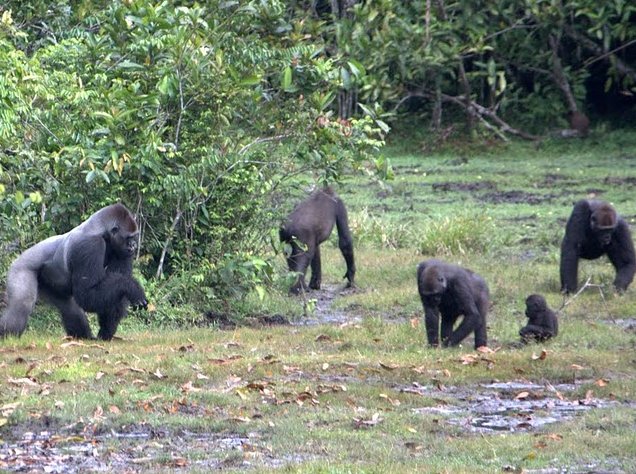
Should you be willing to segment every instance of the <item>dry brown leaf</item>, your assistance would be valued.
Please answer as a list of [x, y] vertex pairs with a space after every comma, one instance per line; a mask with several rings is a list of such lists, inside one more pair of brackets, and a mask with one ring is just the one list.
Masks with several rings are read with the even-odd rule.
[[121, 411], [117, 406], [113, 405], [112, 405], [110, 406], [109, 407], [109, 412], [113, 414], [118, 415], [122, 412]]
[[536, 355], [534, 352], [532, 355], [532, 360], [545, 360], [548, 354], [546, 350], [544, 348], [539, 355]]
[[571, 364], [571, 368], [573, 368], [575, 370], [583, 370], [584, 368], [583, 366], [576, 364]]
[[530, 393], [526, 391], [523, 391], [519, 393], [515, 396], [515, 399], [520, 400], [528, 398], [528, 397], [530, 394]]
[[410, 324], [413, 329], [417, 329], [420, 325], [420, 318], [415, 317], [410, 319]]
[[353, 419], [354, 423], [355, 428], [369, 428], [374, 426], [383, 421], [383, 420], [384, 419], [380, 418], [379, 413], [374, 413], [371, 418], [372, 419], [367, 420], [355, 418]]
[[85, 346], [84, 342], [72, 340], [71, 341], [63, 343], [59, 346], [62, 348], [65, 348], [77, 346]]
[[399, 365], [393, 364], [386, 364], [382, 362], [379, 362], [380, 367], [384, 368], [383, 369], [391, 371], [396, 369], [399, 368]]
[[151, 375], [153, 375], [158, 379], [162, 379], [166, 377], [161, 373], [159, 369], [155, 369], [157, 370]]
[[331, 337], [327, 335], [323, 334], [319, 334], [315, 339], [316, 342], [325, 341], [331, 341]]
[[29, 378], [25, 377], [23, 378], [19, 378], [15, 379], [11, 378], [8, 378], [7, 382], [12, 385], [25, 386], [37, 387], [40, 385], [34, 381]]
[[99, 371], [101, 372], [97, 372], [95, 376], [95, 380], [100, 380], [105, 374], [106, 373]]
[[495, 353], [495, 351], [487, 346], [481, 346], [475, 349], [479, 352], [482, 353]]
[[595, 381], [595, 385], [600, 386], [598, 387], [603, 387], [607, 385], [608, 385], [609, 381], [608, 379], [601, 378]]

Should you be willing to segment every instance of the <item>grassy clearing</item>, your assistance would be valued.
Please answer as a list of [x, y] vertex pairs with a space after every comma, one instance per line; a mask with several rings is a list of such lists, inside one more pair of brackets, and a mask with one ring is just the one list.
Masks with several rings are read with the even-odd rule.
[[[100, 462], [113, 468], [120, 461], [138, 471], [165, 472], [181, 467], [195, 473], [211, 469], [302, 472], [501, 472], [503, 468], [532, 470], [551, 467], [629, 472], [636, 471], [636, 397], [635, 334], [617, 323], [636, 316], [636, 288], [618, 296], [610, 290], [614, 272], [606, 260], [581, 264], [580, 279], [604, 286], [603, 293], [590, 288], [567, 306], [560, 318], [560, 336], [546, 344], [517, 347], [518, 330], [525, 323], [523, 299], [532, 292], [543, 293], [553, 309], [562, 305], [558, 279], [559, 241], [574, 200], [593, 195], [611, 201], [632, 224], [636, 218], [633, 200], [636, 179], [636, 134], [615, 135], [602, 143], [590, 140], [532, 145], [516, 144], [494, 150], [482, 149], [424, 155], [394, 146], [389, 151], [397, 178], [385, 186], [353, 178], [338, 190], [348, 206], [356, 243], [358, 289], [338, 295], [331, 309], [356, 318], [354, 323], [235, 329], [147, 330], [131, 319], [121, 324], [121, 341], [93, 344], [62, 341], [59, 328], [30, 330], [22, 338], [5, 340], [0, 347], [0, 436], [8, 447], [26, 431], [49, 430], [60, 435], [56, 445], [72, 444], [71, 435], [94, 442]], [[489, 345], [497, 352], [483, 355], [472, 351], [472, 340], [453, 350], [427, 349], [415, 281], [416, 264], [432, 255], [468, 266], [483, 275], [490, 286], [493, 304], [489, 317]], [[524, 398], [545, 402], [545, 407], [532, 414], [516, 413], [521, 425], [539, 414], [549, 415], [556, 400], [600, 406], [540, 427], [483, 433], [473, 431], [476, 413], [470, 411], [493, 381], [535, 383]], [[256, 313], [281, 314], [300, 321], [304, 306], [281, 286], [268, 293], [262, 302], [255, 296], [244, 303]], [[323, 250], [323, 283], [341, 285], [344, 266], [334, 238]], [[497, 390], [499, 399], [513, 402], [525, 389]], [[134, 442], [112, 433], [143, 434]]]

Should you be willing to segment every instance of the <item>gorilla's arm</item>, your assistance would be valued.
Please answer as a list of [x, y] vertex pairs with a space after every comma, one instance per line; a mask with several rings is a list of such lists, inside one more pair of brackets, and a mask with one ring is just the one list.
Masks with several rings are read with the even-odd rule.
[[[464, 316], [461, 323], [446, 341], [442, 341], [444, 346], [454, 346], [458, 345], [472, 332], [480, 327], [482, 317], [478, 310], [472, 290], [468, 281], [459, 278], [453, 282], [452, 288], [449, 290], [453, 292], [453, 299], [458, 302], [461, 312]], [[482, 344], [476, 338], [475, 343], [476, 347]]]
[[[99, 312], [105, 308], [118, 306], [123, 298], [127, 298], [133, 306], [147, 306], [145, 294], [142, 287], [131, 275], [113, 271], [108, 271], [104, 266], [104, 261], [106, 249], [106, 241], [100, 236], [90, 236], [74, 241], [70, 250], [69, 255], [73, 296], [79, 305], [86, 311]], [[117, 264], [113, 263], [113, 267], [117, 268]]]
[[582, 200], [576, 203], [566, 225], [565, 235], [561, 247], [560, 273], [561, 281], [561, 292], [568, 293], [576, 290], [578, 275], [578, 266], [579, 250], [585, 239], [586, 233], [589, 227], [590, 213], [589, 202]]
[[627, 223], [624, 220], [620, 219], [612, 237], [612, 240], [607, 250], [607, 255], [610, 261], [616, 269], [616, 276], [614, 282], [615, 287], [620, 291], [625, 291], [632, 281], [636, 272], [636, 260], [633, 242]]
[[417, 268], [417, 274], [418, 288], [425, 315], [425, 324], [428, 342], [432, 346], [439, 346], [439, 310], [438, 305], [433, 301], [433, 297], [425, 295], [424, 292], [422, 274], [427, 266], [426, 262], [421, 262]]

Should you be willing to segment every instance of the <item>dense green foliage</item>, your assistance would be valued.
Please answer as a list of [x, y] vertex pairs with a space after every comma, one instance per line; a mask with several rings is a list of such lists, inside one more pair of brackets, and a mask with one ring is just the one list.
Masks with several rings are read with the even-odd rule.
[[[377, 153], [389, 130], [386, 122], [407, 111], [430, 120], [435, 136], [446, 137], [458, 122], [504, 139], [511, 133], [523, 136], [563, 126], [567, 110], [603, 113], [597, 106], [628, 95], [634, 84], [634, 5], [618, 0], [600, 6], [591, 0], [565, 3], [540, 0], [481, 2], [461, 1], [259, 1], [153, 2], [146, 0], [59, 0], [55, 2], [7, 0], [0, 8], [0, 246], [17, 251], [51, 234], [66, 231], [102, 205], [121, 200], [137, 215], [142, 231], [141, 271], [153, 298], [170, 305], [210, 300], [227, 301], [254, 289], [261, 293], [274, 274], [271, 263], [261, 258], [280, 216], [300, 194], [291, 189], [336, 182], [353, 171], [390, 176], [389, 163]], [[15, 253], [8, 252], [0, 263], [3, 271]]]

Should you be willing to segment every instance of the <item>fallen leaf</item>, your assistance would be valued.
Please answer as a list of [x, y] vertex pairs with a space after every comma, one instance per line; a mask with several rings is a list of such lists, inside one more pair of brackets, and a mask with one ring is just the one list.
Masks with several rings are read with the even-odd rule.
[[546, 350], [545, 349], [541, 351], [542, 352], [538, 355], [537, 356], [534, 352], [532, 355], [532, 360], [545, 360], [548, 354]]
[[515, 399], [520, 400], [528, 398], [529, 394], [530, 396], [529, 392], [525, 391], [523, 391], [519, 393], [515, 396]]
[[325, 341], [331, 341], [331, 337], [327, 335], [323, 334], [319, 334], [315, 339], [316, 342]]
[[159, 369], [155, 369], [157, 370], [151, 375], [153, 375], [158, 379], [162, 379], [166, 377], [161, 373]]
[[29, 378], [23, 377], [25, 378], [12, 379], [14, 378], [8, 378], [7, 382], [14, 385], [37, 387], [40, 385]]
[[584, 369], [584, 367], [580, 365], [576, 364], [572, 364], [571, 367], [572, 368], [575, 370], [580, 370]]
[[390, 364], [386, 364], [382, 362], [379, 362], [380, 367], [381, 367], [386, 370], [394, 370], [400, 367], [398, 366], [400, 365]]
[[410, 319], [410, 324], [413, 329], [417, 329], [420, 325], [420, 319], [416, 317]]
[[99, 371], [101, 372], [97, 372], [95, 376], [95, 380], [100, 380], [105, 374], [106, 373]]
[[595, 381], [595, 385], [602, 387], [606, 386], [609, 382], [609, 380], [607, 379], [602, 378]]
[[117, 406], [113, 405], [109, 406], [109, 412], [117, 415], [121, 413], [121, 411]]
[[495, 353], [495, 351], [491, 349], [487, 346], [481, 346], [476, 349], [478, 352], [485, 353]]

